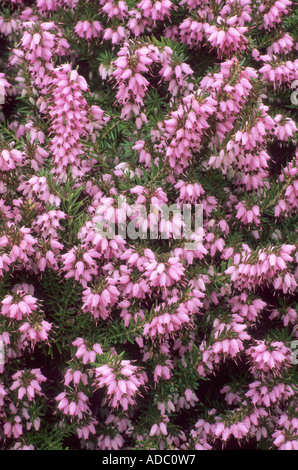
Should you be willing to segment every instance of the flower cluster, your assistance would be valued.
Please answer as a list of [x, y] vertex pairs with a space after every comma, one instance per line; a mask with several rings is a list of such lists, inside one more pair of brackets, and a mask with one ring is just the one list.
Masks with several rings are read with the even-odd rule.
[[298, 450], [297, 364], [298, 360], [297, 287], [297, 217], [298, 197], [297, 106], [298, 101], [297, 12], [292, 0], [100, 0], [96, 2], [80, 0], [7, 0], [0, 5], [0, 37], [2, 44], [0, 70], [0, 450], [96, 449], [100, 450], [147, 449], [189, 451], [234, 448]]

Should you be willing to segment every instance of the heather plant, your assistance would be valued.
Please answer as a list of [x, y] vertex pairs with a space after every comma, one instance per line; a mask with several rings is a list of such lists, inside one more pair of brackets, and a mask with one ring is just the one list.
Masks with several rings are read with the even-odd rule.
[[297, 358], [298, 340], [297, 313], [297, 232], [298, 172], [297, 167], [298, 11], [290, 0], [0, 0], [0, 306], [0, 449], [42, 450], [77, 449], [117, 450], [124, 449], [208, 450], [235, 449], [298, 450]]

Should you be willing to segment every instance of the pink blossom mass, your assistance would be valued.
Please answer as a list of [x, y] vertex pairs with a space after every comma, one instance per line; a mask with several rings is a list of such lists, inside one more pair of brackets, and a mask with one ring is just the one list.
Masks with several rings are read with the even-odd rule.
[[88, 450], [111, 451], [109, 464], [135, 462], [118, 460], [117, 451], [170, 451], [171, 462], [201, 450], [298, 450], [297, 362], [298, 358], [297, 288], [298, 128], [298, 8], [292, 0], [0, 0], [0, 450]]

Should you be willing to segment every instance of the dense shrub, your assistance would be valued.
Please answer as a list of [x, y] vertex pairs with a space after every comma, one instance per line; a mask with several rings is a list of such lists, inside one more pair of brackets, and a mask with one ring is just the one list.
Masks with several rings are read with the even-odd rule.
[[295, 296], [298, 276], [296, 243], [298, 183], [296, 157], [298, 86], [298, 15], [291, 0], [13, 0], [2, 0], [0, 18], [1, 49], [0, 62], [1, 133], [0, 146], [0, 437], [0, 449], [298, 449], [298, 438], [296, 349], [298, 334]]

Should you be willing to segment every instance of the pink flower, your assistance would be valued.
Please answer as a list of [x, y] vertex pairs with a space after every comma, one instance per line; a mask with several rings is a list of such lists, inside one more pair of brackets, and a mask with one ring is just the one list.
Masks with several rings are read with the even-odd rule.
[[260, 211], [258, 206], [254, 206], [250, 209], [248, 210], [243, 202], [239, 202], [235, 207], [237, 210], [236, 218], [240, 219], [243, 223], [247, 224], [251, 224], [253, 221], [256, 225], [260, 225], [260, 220], [259, 215], [260, 217]]
[[8, 150], [4, 149], [0, 154], [0, 167], [1, 171], [7, 171], [14, 170], [17, 166], [21, 166], [23, 162], [23, 157], [22, 153], [18, 150], [16, 149], [12, 149]]
[[107, 283], [106, 288], [100, 286], [93, 288], [95, 289], [87, 288], [83, 293], [83, 302], [82, 310], [85, 312], [90, 312], [95, 320], [97, 320], [101, 317], [103, 320], [107, 319], [110, 313], [112, 307], [117, 303], [120, 293], [114, 284], [117, 282], [110, 278], [109, 278]]
[[185, 269], [182, 264], [177, 257], [170, 257], [166, 263], [158, 263], [155, 259], [154, 261], [150, 261], [144, 264], [145, 270], [145, 277], [149, 279], [149, 284], [152, 286], [166, 287], [170, 286], [174, 284], [181, 279], [184, 273]]
[[208, 43], [209, 41], [213, 48], [217, 48], [218, 54], [221, 58], [224, 55], [228, 55], [228, 56], [246, 48], [247, 40], [244, 35], [249, 29], [246, 27], [237, 25], [238, 17], [233, 17], [226, 19], [221, 18], [223, 17], [217, 17], [217, 25], [209, 26], [208, 24], [205, 30], [205, 34], [206, 32]]
[[103, 30], [103, 29], [102, 25], [97, 21], [90, 22], [86, 20], [84, 21], [80, 21], [76, 24], [75, 29], [76, 34], [80, 37], [90, 41], [93, 39], [98, 38], [100, 37]]
[[133, 366], [128, 360], [122, 360], [118, 362], [115, 362], [114, 366], [109, 366], [106, 364], [95, 369], [95, 380], [94, 385], [96, 389], [106, 387], [107, 399], [108, 403], [114, 408], [121, 406], [123, 410], [127, 410], [129, 406], [134, 406], [136, 398], [140, 393], [140, 388], [144, 385], [147, 380], [145, 374], [138, 369], [137, 366]]
[[137, 8], [143, 11], [143, 14], [145, 18], [151, 17], [155, 21], [159, 20], [162, 21], [167, 17], [170, 16], [170, 10], [176, 7], [170, 0], [156, 0], [158, 1], [150, 0], [142, 0], [137, 4]]
[[71, 417], [78, 417], [78, 419], [82, 419], [85, 413], [89, 414], [89, 409], [87, 403], [88, 397], [81, 391], [73, 390], [75, 391], [63, 392], [61, 393], [55, 398], [58, 403], [57, 407], [62, 413]]
[[38, 307], [36, 298], [25, 292], [21, 289], [19, 289], [11, 295], [6, 296], [2, 301], [1, 314], [10, 318], [18, 320], [22, 320], [22, 318], [31, 315]]
[[18, 390], [18, 400], [22, 400], [25, 395], [29, 401], [33, 401], [35, 399], [35, 395], [42, 395], [40, 384], [41, 383], [47, 380], [41, 373], [40, 369], [33, 369], [29, 370], [21, 370], [15, 373], [12, 377], [14, 381], [9, 390]]
[[21, 325], [19, 329], [20, 332], [25, 333], [24, 338], [28, 338], [34, 344], [41, 341], [45, 341], [48, 340], [48, 332], [51, 330], [52, 326], [50, 323], [44, 320], [32, 320], [28, 319], [30, 320], [26, 322]]
[[98, 271], [97, 267], [96, 262], [93, 258], [101, 258], [97, 251], [93, 250], [86, 251], [73, 248], [70, 252], [60, 256], [64, 264], [62, 270], [66, 271], [65, 278], [70, 278], [74, 277], [76, 281], [80, 282], [85, 289], [87, 284]]
[[74, 341], [73, 341], [72, 345], [78, 347], [77, 351], [75, 355], [78, 359], [82, 358], [82, 360], [83, 364], [87, 364], [88, 362], [92, 362], [91, 363], [96, 361], [96, 355], [99, 354], [99, 355], [103, 354], [101, 347], [98, 343], [93, 344], [92, 346], [88, 347], [87, 346], [84, 339], [82, 338], [78, 338]]
[[273, 341], [275, 342], [270, 343], [260, 340], [256, 341], [256, 346], [253, 346], [247, 350], [248, 357], [249, 357], [251, 366], [250, 366], [253, 373], [262, 377], [265, 373], [270, 372], [275, 376], [280, 375], [286, 368], [290, 367], [292, 354], [290, 349], [288, 348], [281, 342]]

